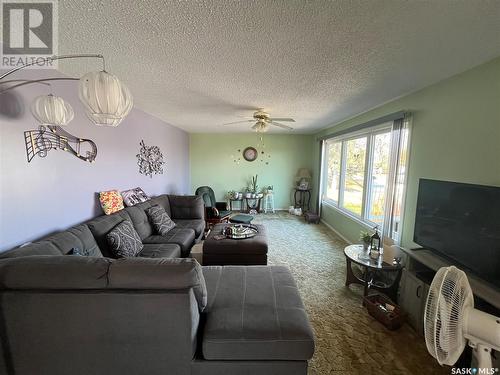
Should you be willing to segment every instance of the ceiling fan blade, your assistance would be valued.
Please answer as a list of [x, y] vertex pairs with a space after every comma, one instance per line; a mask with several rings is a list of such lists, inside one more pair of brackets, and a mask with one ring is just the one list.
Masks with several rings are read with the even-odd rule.
[[257, 129], [259, 125], [257, 124], [259, 123], [257, 123], [250, 128], [253, 130]]
[[284, 129], [293, 130], [293, 128], [289, 126], [279, 123], [272, 121], [268, 122], [272, 125], [279, 127]]
[[271, 118], [268, 120], [273, 121], [281, 121], [290, 122], [294, 122], [296, 121], [292, 118]]
[[221, 124], [224, 125], [230, 125], [242, 123], [253, 122], [256, 120], [251, 119], [253, 120], [246, 120], [233, 122]]

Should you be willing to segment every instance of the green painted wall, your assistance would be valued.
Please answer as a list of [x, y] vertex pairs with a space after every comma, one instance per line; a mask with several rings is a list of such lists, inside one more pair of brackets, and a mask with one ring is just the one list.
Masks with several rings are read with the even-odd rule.
[[[412, 242], [419, 178], [428, 178], [500, 186], [500, 57], [492, 61], [369, 111], [321, 132], [315, 136], [324, 135], [362, 123], [396, 111], [405, 110], [412, 112], [412, 125], [410, 159], [402, 241], [404, 248], [416, 245]], [[325, 206], [322, 213], [323, 219], [353, 243], [358, 240], [361, 225], [330, 207]], [[314, 174], [318, 174], [318, 156], [319, 143], [313, 139], [313, 156]]]
[[[275, 207], [288, 209], [288, 206], [292, 204], [292, 187], [296, 180], [295, 175], [300, 167], [312, 168], [312, 161], [313, 137], [309, 135], [285, 135], [267, 134], [263, 135], [264, 148], [260, 139], [260, 134], [255, 133], [245, 134], [208, 134], [192, 133], [190, 137], [191, 185], [193, 193], [198, 186], [207, 185], [213, 187], [217, 200], [223, 200], [227, 190], [240, 190], [245, 186], [252, 175], [258, 174], [258, 185], [261, 187], [273, 184], [275, 193]], [[244, 148], [249, 146], [255, 147], [259, 152], [259, 157], [253, 162], [246, 162], [241, 155]], [[239, 164], [233, 160], [240, 158]]]

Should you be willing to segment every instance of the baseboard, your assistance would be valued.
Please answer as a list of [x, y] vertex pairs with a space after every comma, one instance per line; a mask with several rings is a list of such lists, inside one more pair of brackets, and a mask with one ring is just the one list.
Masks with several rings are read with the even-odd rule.
[[332, 231], [338, 236], [342, 239], [349, 244], [353, 244], [353, 243], [340, 233], [329, 224], [323, 219], [320, 219], [321, 223], [322, 223], [328, 228]]

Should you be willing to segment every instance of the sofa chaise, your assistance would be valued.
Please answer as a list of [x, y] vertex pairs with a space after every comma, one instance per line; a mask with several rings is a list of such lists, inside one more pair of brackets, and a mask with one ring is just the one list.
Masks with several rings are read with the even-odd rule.
[[103, 257], [59, 256], [45, 255], [0, 259], [0, 321], [1, 343], [0, 373], [11, 375], [65, 375], [112, 374], [185, 375], [192, 374], [305, 375], [314, 350], [313, 334], [297, 288], [288, 268], [281, 266], [215, 266], [201, 267], [193, 258], [157, 259], [135, 257], [115, 260]]

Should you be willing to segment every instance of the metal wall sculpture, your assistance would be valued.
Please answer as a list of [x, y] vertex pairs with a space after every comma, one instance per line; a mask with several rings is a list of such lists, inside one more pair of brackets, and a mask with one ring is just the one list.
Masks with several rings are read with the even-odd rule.
[[141, 148], [140, 149], [139, 154], [136, 155], [138, 159], [139, 173], [149, 176], [152, 178], [153, 174], [163, 174], [163, 166], [165, 163], [163, 160], [163, 156], [158, 146], [146, 146], [142, 139], [140, 143]]
[[49, 151], [59, 149], [70, 153], [82, 160], [90, 162], [94, 162], [97, 155], [97, 146], [92, 140], [75, 137], [58, 126], [50, 126], [40, 125], [38, 130], [29, 130], [24, 132], [27, 158], [29, 163], [35, 156], [46, 157]]

